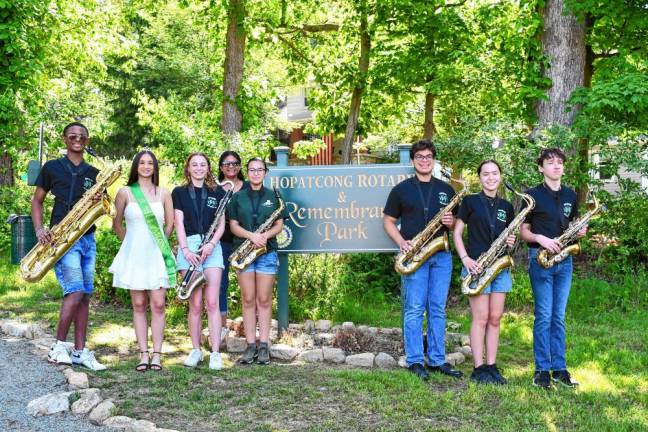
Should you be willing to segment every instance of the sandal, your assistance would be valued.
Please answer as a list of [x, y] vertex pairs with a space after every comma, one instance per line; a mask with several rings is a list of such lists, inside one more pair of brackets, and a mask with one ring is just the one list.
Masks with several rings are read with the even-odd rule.
[[[161, 371], [163, 369], [161, 364], [160, 362], [156, 363], [155, 363], [151, 361], [148, 366], [149, 368], [150, 369], [157, 372]], [[153, 351], [152, 353], [153, 355], [157, 354], [160, 356], [160, 360], [158, 361], [161, 361], [161, 352], [157, 352]]]
[[144, 372], [150, 368], [149, 363], [150, 359], [146, 359], [149, 361], [143, 361], [142, 358], [142, 354], [146, 354], [148, 358], [149, 356], [149, 352], [147, 351], [141, 351], [140, 354], [141, 354], [140, 359], [140, 363], [136, 365], [135, 370], [138, 372]]

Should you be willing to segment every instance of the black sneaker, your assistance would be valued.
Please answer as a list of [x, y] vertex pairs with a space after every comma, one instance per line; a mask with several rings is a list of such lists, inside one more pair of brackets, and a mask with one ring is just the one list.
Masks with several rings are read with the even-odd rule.
[[266, 365], [270, 363], [270, 359], [269, 348], [266, 346], [261, 346], [258, 350], [256, 363], [259, 364]]
[[424, 381], [426, 381], [429, 379], [429, 375], [425, 368], [422, 364], [418, 363], [415, 363], [409, 366], [408, 365], [408, 370], [412, 373], [414, 374]]
[[242, 356], [239, 358], [238, 362], [241, 364], [250, 364], [254, 362], [256, 357], [257, 357], [257, 349], [255, 344], [248, 344], [248, 345]]
[[536, 371], [533, 380], [533, 385], [537, 386], [538, 387], [546, 389], [550, 389], [552, 387], [551, 382], [550, 375], [548, 371], [538, 371], [537, 373]]
[[558, 371], [552, 371], [552, 381], [559, 383], [568, 387], [575, 387], [579, 385], [578, 381], [572, 379], [569, 372], [566, 370], [562, 370]]
[[457, 379], [463, 377], [463, 373], [461, 371], [454, 369], [449, 363], [445, 363], [439, 366], [428, 366], [428, 370], [432, 372], [439, 373], [450, 376]]
[[493, 377], [497, 384], [502, 385], [503, 385], [507, 384], [507, 380], [502, 376], [499, 370], [496, 365], [497, 364], [493, 364], [491, 365], [487, 365], [486, 367], [491, 376]]
[[476, 383], [481, 384], [495, 384], [497, 383], [495, 379], [491, 374], [487, 366], [483, 364], [478, 367], [474, 369], [470, 377], [470, 380]]

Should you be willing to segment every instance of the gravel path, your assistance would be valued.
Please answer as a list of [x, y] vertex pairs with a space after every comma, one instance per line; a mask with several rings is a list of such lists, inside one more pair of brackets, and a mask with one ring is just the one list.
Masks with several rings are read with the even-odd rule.
[[2, 334], [0, 338], [0, 431], [52, 431], [80, 432], [84, 431], [101, 432], [115, 431], [114, 429], [94, 426], [86, 418], [72, 414], [69, 412], [39, 417], [33, 417], [25, 412], [27, 404], [32, 400], [43, 395], [54, 392], [67, 391], [65, 378], [62, 372], [56, 367], [47, 363], [42, 353], [30, 343], [23, 339], [18, 339]]

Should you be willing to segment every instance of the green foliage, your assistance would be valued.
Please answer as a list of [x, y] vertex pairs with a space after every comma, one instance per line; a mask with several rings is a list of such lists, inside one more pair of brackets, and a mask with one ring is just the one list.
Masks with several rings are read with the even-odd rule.
[[326, 145], [322, 139], [316, 139], [312, 140], [303, 140], [293, 143], [292, 153], [299, 159], [306, 159], [313, 156], [317, 155], [322, 149], [326, 148]]

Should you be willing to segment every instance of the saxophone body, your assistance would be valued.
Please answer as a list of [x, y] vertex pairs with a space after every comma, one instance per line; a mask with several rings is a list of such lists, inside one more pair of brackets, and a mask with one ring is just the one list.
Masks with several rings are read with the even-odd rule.
[[414, 273], [429, 257], [442, 250], [449, 251], [449, 245], [447, 233], [442, 236], [435, 238], [433, 236], [442, 226], [441, 220], [444, 214], [453, 210], [461, 201], [468, 192], [465, 182], [462, 182], [463, 186], [462, 190], [455, 194], [452, 200], [433, 217], [426, 225], [423, 230], [416, 235], [411, 241], [413, 247], [408, 251], [397, 254], [394, 267], [399, 274], [404, 276]]
[[461, 286], [462, 293], [471, 296], [479, 295], [492, 281], [500, 273], [506, 269], [514, 265], [514, 261], [507, 253], [507, 246], [506, 241], [509, 235], [516, 233], [528, 214], [535, 206], [535, 201], [530, 195], [517, 192], [507, 185], [508, 188], [523, 199], [527, 205], [500, 234], [492, 244], [488, 250], [480, 255], [477, 261], [482, 270], [479, 274], [474, 274], [468, 273], [466, 276], [462, 277]]
[[560, 252], [554, 254], [546, 249], [540, 248], [537, 255], [537, 262], [543, 267], [547, 269], [552, 267], [556, 264], [561, 262], [571, 255], [576, 255], [580, 253], [581, 249], [578, 240], [577, 234], [582, 228], [586, 226], [591, 218], [601, 212], [604, 209], [593, 195], [594, 207], [576, 221], [572, 222], [561, 236], [555, 239], [563, 245], [564, 245]]
[[[22, 278], [28, 282], [36, 282], [43, 278], [46, 273], [101, 216], [112, 214], [112, 199], [105, 190], [121, 176], [121, 166], [109, 166], [99, 172], [96, 182], [90, 189], [85, 192], [81, 198], [58, 224], [54, 225], [50, 230], [53, 239], [51, 243], [44, 245], [36, 244], [20, 262], [20, 270]], [[97, 201], [94, 196], [102, 194], [101, 200]]]
[[[231, 264], [231, 266], [238, 270], [241, 270], [256, 260], [257, 257], [267, 252], [266, 246], [258, 248], [247, 238], [230, 256], [229, 260]], [[255, 230], [255, 233], [263, 233], [270, 230], [275, 221], [281, 217], [281, 214], [285, 208], [285, 204], [278, 190], [273, 188], [275, 195], [279, 203], [279, 207]]]
[[[191, 265], [185, 274], [182, 280], [176, 287], [177, 295], [178, 299], [183, 301], [189, 299], [194, 290], [206, 282], [206, 278], [203, 272], [198, 270], [195, 266]], [[230, 181], [225, 181], [221, 183], [216, 182], [220, 186], [230, 183], [230, 188], [226, 191], [225, 195], [220, 201], [215, 214], [213, 221], [203, 239], [197, 252], [200, 252], [205, 245], [212, 240], [220, 225], [220, 221], [222, 216], [225, 212], [230, 199], [233, 194], [234, 184]]]

